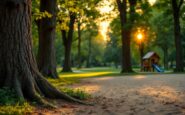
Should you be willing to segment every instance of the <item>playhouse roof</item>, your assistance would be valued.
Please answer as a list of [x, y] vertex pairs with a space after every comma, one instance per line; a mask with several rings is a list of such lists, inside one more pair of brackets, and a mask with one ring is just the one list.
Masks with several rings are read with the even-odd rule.
[[144, 55], [143, 59], [148, 59], [152, 57], [153, 55], [157, 55], [159, 57], [156, 53], [151, 51], [152, 52], [149, 52], [145, 55]]

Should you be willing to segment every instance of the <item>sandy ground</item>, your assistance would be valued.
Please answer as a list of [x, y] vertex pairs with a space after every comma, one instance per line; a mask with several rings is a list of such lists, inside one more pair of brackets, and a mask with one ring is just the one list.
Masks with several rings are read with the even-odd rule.
[[[90, 100], [95, 102], [95, 106], [74, 105], [67, 103], [60, 104], [58, 109], [54, 110], [49, 110], [51, 111], [46, 110], [45, 114], [60, 115], [185, 115], [185, 74], [165, 74], [161, 75], [140, 75], [132, 76], [112, 77], [90, 78], [82, 80], [81, 84], [76, 84], [70, 87], [79, 88], [84, 90], [91, 94], [92, 94], [93, 98], [94, 99]], [[40, 114], [44, 114], [43, 110], [42, 113], [36, 112]]]

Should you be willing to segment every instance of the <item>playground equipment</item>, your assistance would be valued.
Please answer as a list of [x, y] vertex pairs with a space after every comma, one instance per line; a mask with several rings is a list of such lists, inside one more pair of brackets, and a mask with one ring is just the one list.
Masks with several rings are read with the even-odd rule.
[[154, 52], [148, 52], [145, 56], [144, 54], [142, 65], [141, 64], [142, 71], [144, 71], [148, 72], [149, 71], [153, 71], [153, 73], [156, 69], [157, 72], [164, 72], [164, 70], [162, 70], [159, 66], [159, 62], [160, 58], [158, 54]]
[[163, 72], [165, 71], [158, 66], [159, 65], [154, 64], [152, 65], [154, 69], [158, 72]]

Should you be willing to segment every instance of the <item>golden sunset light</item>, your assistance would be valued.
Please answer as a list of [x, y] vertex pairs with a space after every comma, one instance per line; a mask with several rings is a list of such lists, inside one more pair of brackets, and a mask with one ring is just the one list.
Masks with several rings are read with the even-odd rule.
[[149, 3], [152, 5], [154, 5], [156, 1], [157, 0], [149, 0]]
[[185, 115], [185, 53], [185, 8], [185, 0], [0, 0], [0, 99], [0, 115], [24, 115], [28, 114], [59, 115], [105, 115], [109, 114], [120, 115], [129, 114], [136, 115], [172, 115], [176, 114], [181, 115]]
[[105, 42], [107, 39], [107, 35], [108, 27], [110, 22], [106, 21], [104, 21], [100, 23], [100, 32], [102, 35]]
[[111, 15], [111, 17], [115, 17], [116, 16], [112, 16], [116, 14], [112, 13], [114, 7], [112, 6], [111, 5], [113, 1], [104, 0], [103, 2], [102, 0], [102, 2], [99, 8], [98, 8], [101, 14], [105, 14], [103, 15], [105, 16], [100, 18], [104, 18], [99, 20], [102, 20], [98, 23], [100, 23], [99, 30], [103, 37], [104, 41], [107, 41], [108, 37], [107, 39], [108, 36], [107, 35], [109, 25], [112, 19], [113, 18], [104, 19], [106, 17], [109, 15]]
[[[99, 9], [100, 13], [105, 15], [105, 18], [107, 14], [111, 15], [115, 15], [111, 17], [116, 17], [117, 14], [115, 13], [110, 13], [112, 12], [114, 7], [112, 6], [111, 5], [113, 1], [111, 0], [104, 0], [98, 9]], [[104, 20], [99, 22], [100, 24], [99, 30], [102, 35], [104, 40], [106, 41], [108, 39], [107, 36], [108, 38], [107, 34], [109, 25], [112, 19], [109, 18], [109, 20]], [[149, 0], [149, 3], [152, 5], [154, 5], [156, 1], [157, 0]], [[141, 12], [143, 11], [138, 11]]]

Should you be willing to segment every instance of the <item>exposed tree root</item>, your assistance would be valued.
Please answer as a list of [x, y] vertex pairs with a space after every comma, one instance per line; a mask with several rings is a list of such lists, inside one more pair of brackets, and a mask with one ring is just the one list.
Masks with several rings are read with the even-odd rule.
[[[26, 79], [24, 79], [24, 82], [21, 82], [16, 76], [13, 82], [12, 88], [14, 88], [18, 97], [22, 100], [26, 98], [27, 99], [31, 101], [32, 101], [36, 102], [44, 107], [52, 108], [56, 108], [55, 106], [45, 100], [44, 98], [58, 99], [62, 99], [70, 102], [75, 103], [87, 105], [92, 105], [94, 104], [84, 102], [84, 101], [79, 100], [72, 97], [68, 95], [63, 92], [60, 91], [53, 86], [43, 77], [42, 76], [39, 72], [35, 72], [35, 74], [32, 74], [32, 77], [26, 77]], [[28, 73], [27, 75], [29, 76]]]
[[94, 104], [87, 103], [80, 100], [74, 98], [60, 91], [50, 84], [47, 80], [42, 77], [39, 76], [37, 80], [36, 78], [36, 81], [38, 85], [45, 97], [50, 98], [59, 99], [63, 99], [67, 101], [81, 104], [89, 105], [93, 105]]

